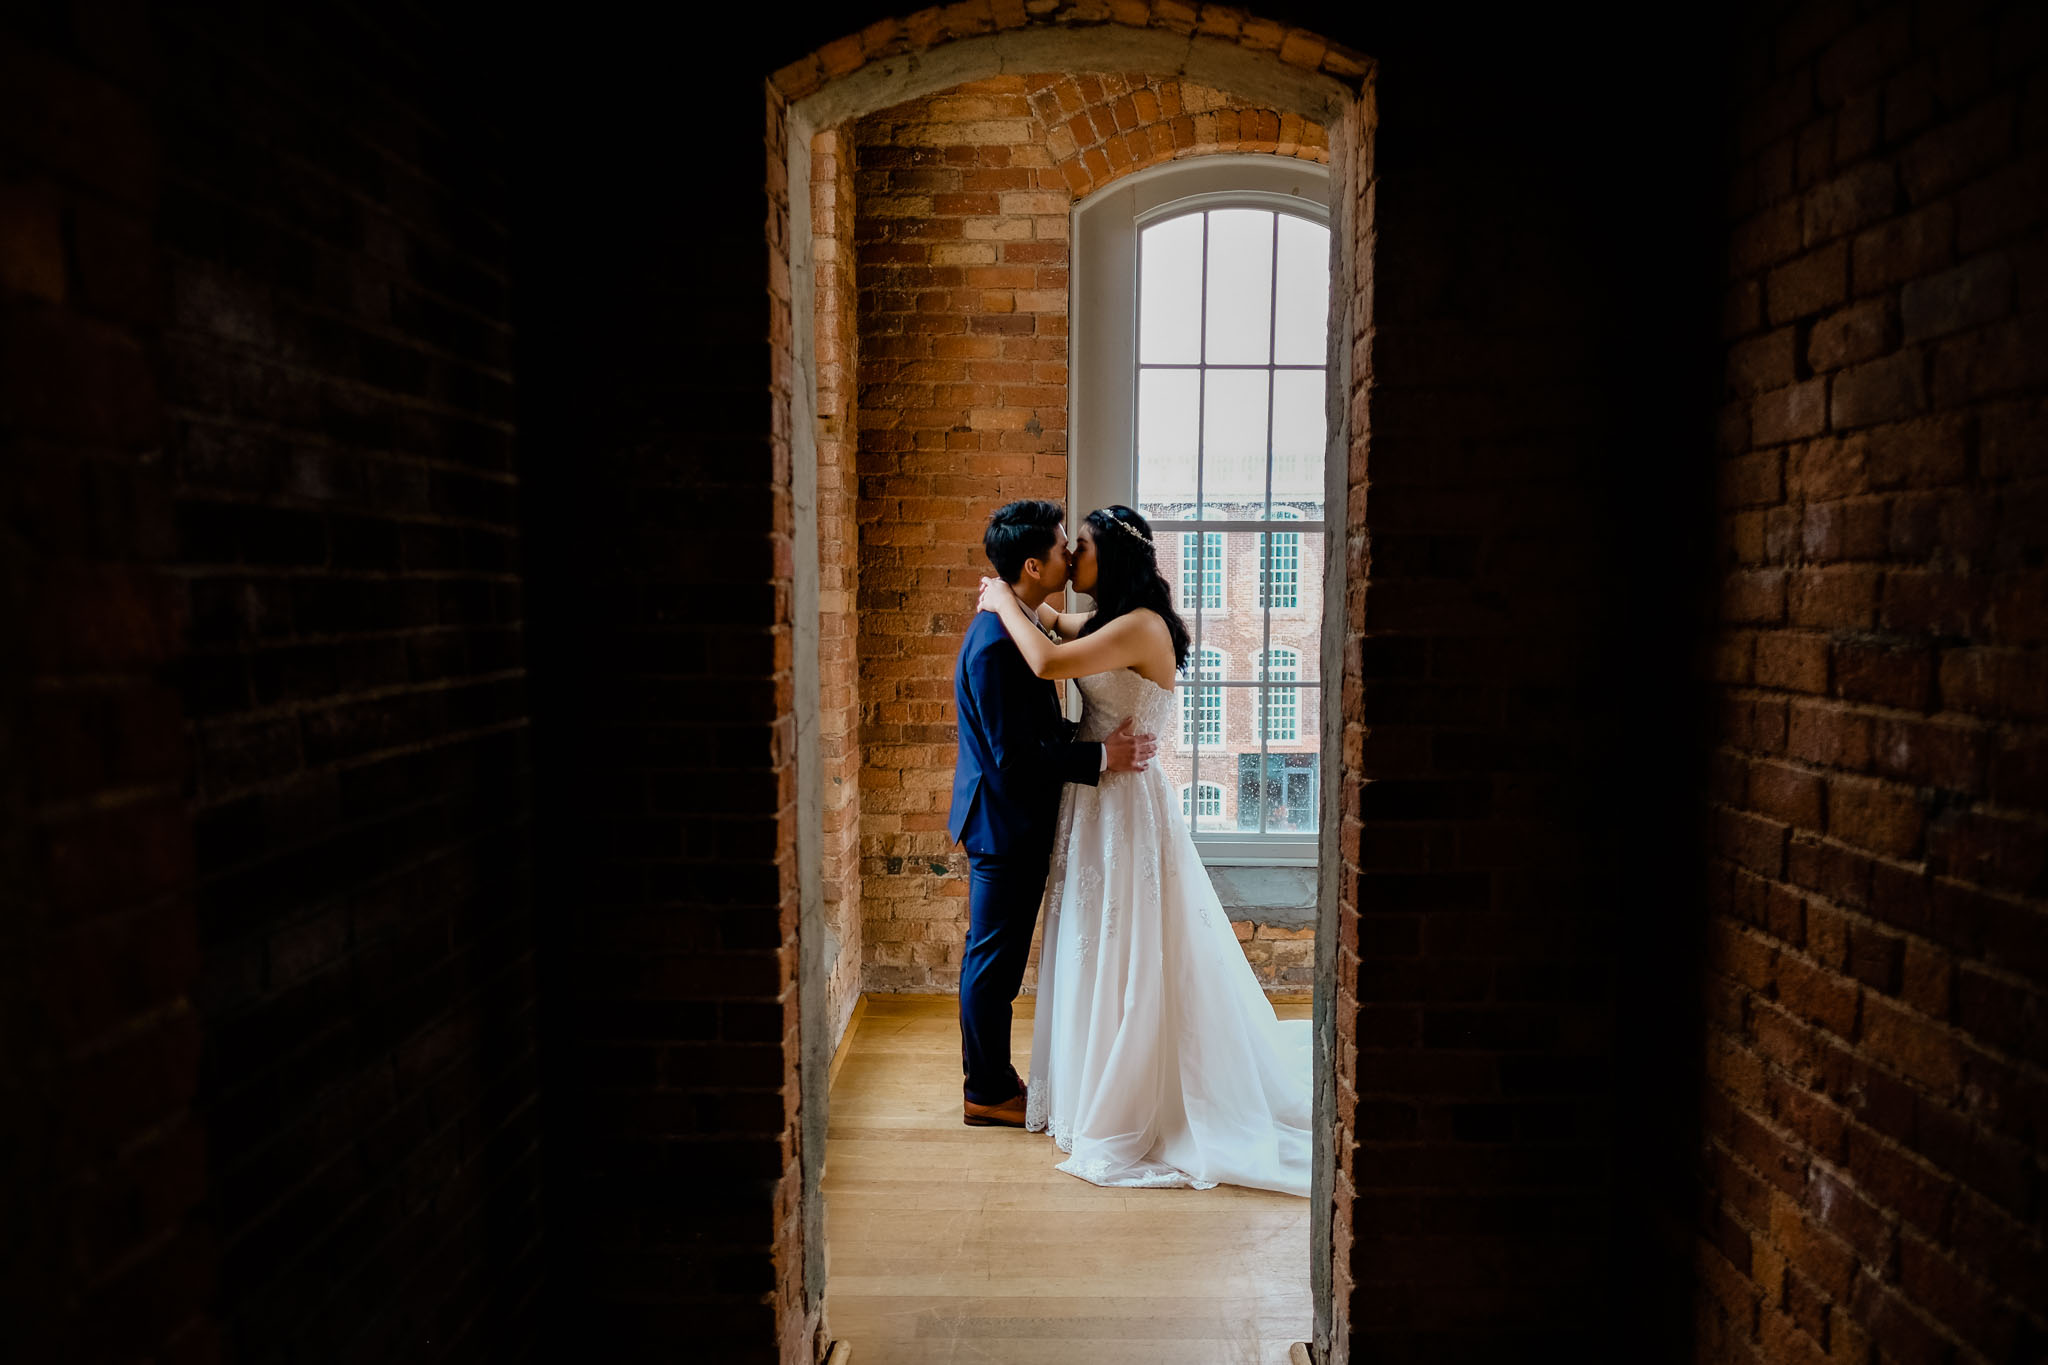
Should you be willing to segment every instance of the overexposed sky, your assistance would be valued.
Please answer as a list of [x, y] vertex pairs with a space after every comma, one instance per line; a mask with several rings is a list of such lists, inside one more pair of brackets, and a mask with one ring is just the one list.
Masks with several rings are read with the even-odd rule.
[[[1314, 222], [1257, 209], [1226, 209], [1190, 214], [1154, 224], [1141, 233], [1139, 348], [1140, 365], [1323, 365], [1326, 360], [1328, 293], [1328, 230]], [[1271, 413], [1275, 500], [1321, 500], [1323, 484], [1324, 372], [1272, 371], [1208, 370], [1205, 394], [1196, 370], [1141, 369], [1138, 400], [1139, 498], [1144, 505], [1193, 500], [1199, 425], [1206, 499], [1241, 503], [1264, 498], [1269, 397], [1275, 401]], [[1204, 313], [1204, 218], [1207, 222], [1206, 319]]]

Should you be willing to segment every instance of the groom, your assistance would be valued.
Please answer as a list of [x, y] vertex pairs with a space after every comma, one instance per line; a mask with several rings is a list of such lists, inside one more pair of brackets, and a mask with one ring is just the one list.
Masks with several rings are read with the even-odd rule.
[[[959, 979], [964, 1078], [963, 1122], [972, 1126], [1025, 1126], [1025, 1087], [1010, 1063], [1011, 1005], [1018, 994], [1048, 873], [1062, 783], [1096, 784], [1103, 771], [1141, 771], [1154, 750], [1154, 736], [1131, 734], [1128, 720], [1101, 743], [1074, 741], [1051, 683], [1036, 676], [994, 613], [977, 611], [963, 641], [953, 678], [960, 740], [948, 831], [968, 854], [970, 926]], [[987, 558], [1029, 613], [1066, 584], [1070, 565], [1062, 509], [1054, 502], [1027, 500], [1008, 503], [993, 514], [983, 541]]]

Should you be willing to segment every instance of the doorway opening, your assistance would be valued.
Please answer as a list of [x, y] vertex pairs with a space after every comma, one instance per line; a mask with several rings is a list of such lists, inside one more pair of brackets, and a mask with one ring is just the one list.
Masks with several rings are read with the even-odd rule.
[[[850, 1020], [917, 1053], [919, 1002], [885, 995], [952, 988], [965, 887], [944, 845], [952, 652], [971, 613], [985, 503], [1048, 495], [1078, 512], [1113, 501], [1142, 506], [1194, 552], [1161, 555], [1221, 658], [1189, 694], [1188, 810], [1220, 893], [1279, 922], [1246, 919], [1238, 934], [1269, 988], [1315, 1000], [1317, 1150], [1305, 1245], [1309, 1309], [1299, 1331], [1329, 1343], [1340, 1193], [1332, 1179], [1338, 1096], [1332, 1029], [1338, 865], [1337, 688], [1346, 556], [1324, 527], [1349, 499], [1351, 344], [1358, 330], [1355, 186], [1369, 129], [1364, 71], [1306, 69], [1244, 45], [1147, 29], [1035, 29], [961, 38], [904, 60], [868, 60], [833, 78], [847, 50], [771, 99], [771, 144], [787, 195], [787, 221], [770, 232], [788, 267], [786, 413], [791, 459], [800, 970], [803, 1299], [807, 1322], [826, 1304], [824, 1166], [830, 1084]], [[1104, 378], [1114, 339], [1088, 305], [1118, 289], [1088, 275], [1116, 254], [1089, 241], [1115, 220], [1135, 263], [1146, 227], [1160, 226], [1155, 265], [1190, 220], [1225, 235], [1258, 219], [1268, 232], [1258, 421], [1237, 359], [1196, 366], [1195, 383], [1233, 394], [1237, 425], [1194, 436], [1220, 481], [1188, 494], [1137, 458], [1162, 432], [1141, 413], [1144, 392], [1186, 383], [1178, 369], [1161, 384], [1137, 355], [1141, 315], [1129, 309], [1130, 363], [1120, 386]], [[1330, 294], [1311, 363], [1293, 326], [1282, 358], [1278, 271], [1300, 266], [1304, 225], [1319, 231]], [[931, 1226], [908, 1199], [886, 1217]], [[1052, 1160], [1021, 1157], [1019, 1174], [1047, 1174]], [[938, 587], [960, 599], [946, 609], [921, 596]], [[863, 558], [862, 541], [891, 549], [884, 563]], [[1235, 449], [1260, 427], [1258, 460]], [[1312, 369], [1319, 399], [1303, 401]]]

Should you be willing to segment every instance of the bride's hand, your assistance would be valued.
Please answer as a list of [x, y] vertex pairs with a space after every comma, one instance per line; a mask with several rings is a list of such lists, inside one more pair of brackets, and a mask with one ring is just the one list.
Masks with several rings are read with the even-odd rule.
[[1014, 600], [1014, 593], [1008, 584], [999, 578], [984, 577], [980, 580], [981, 586], [977, 609], [993, 613], [999, 612], [1004, 604], [1005, 599]]

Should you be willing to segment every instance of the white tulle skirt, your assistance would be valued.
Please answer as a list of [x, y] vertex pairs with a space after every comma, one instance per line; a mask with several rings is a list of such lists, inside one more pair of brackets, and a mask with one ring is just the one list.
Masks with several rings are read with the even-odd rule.
[[1049, 1132], [1068, 1157], [1057, 1168], [1102, 1186], [1211, 1188], [1219, 1182], [1307, 1196], [1311, 1154], [1311, 1024], [1277, 1019], [1232, 931], [1180, 812], [1178, 795], [1158, 763], [1141, 773], [1105, 773], [1098, 786], [1068, 785], [1063, 795], [1041, 947], [1026, 1127]]

